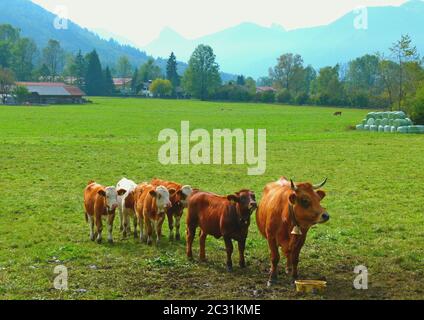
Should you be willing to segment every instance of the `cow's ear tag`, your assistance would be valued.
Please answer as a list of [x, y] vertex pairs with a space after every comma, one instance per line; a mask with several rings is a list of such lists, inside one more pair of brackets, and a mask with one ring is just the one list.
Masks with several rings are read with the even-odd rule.
[[292, 231], [291, 234], [294, 235], [302, 235], [302, 232], [300, 228], [298, 227], [300, 226], [295, 226]]

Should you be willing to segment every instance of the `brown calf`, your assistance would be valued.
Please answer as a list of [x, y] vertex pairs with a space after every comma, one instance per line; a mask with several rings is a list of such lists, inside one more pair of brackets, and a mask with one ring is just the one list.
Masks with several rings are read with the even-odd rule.
[[334, 116], [342, 116], [342, 112], [336, 112], [335, 111]]
[[280, 246], [287, 260], [286, 267], [286, 273], [292, 275], [295, 280], [298, 276], [298, 268], [299, 256], [301, 249], [305, 242], [307, 233], [310, 227], [319, 223], [324, 223], [328, 221], [330, 217], [325, 208], [322, 207], [320, 203], [325, 196], [325, 192], [321, 190], [315, 191], [325, 185], [327, 180], [320, 184], [315, 186], [309, 183], [303, 183], [297, 184], [282, 177], [279, 181], [268, 184], [265, 188], [262, 199], [256, 214], [256, 219], [258, 227], [262, 235], [267, 239], [271, 254], [271, 270], [268, 285], [272, 285], [277, 279], [277, 268], [280, 257], [278, 250]]
[[171, 203], [169, 197], [175, 193], [174, 189], [169, 190], [163, 186], [155, 186], [144, 183], [137, 186], [134, 191], [134, 206], [140, 229], [140, 240], [143, 241], [144, 239], [143, 231], [147, 236], [147, 243], [151, 246], [153, 233], [156, 233], [156, 243], [158, 244], [161, 237], [162, 226], [165, 216], [166, 209], [170, 207]]
[[173, 233], [174, 223], [174, 217], [175, 219], [175, 239], [180, 241], [180, 224], [181, 218], [183, 214], [184, 208], [187, 208], [189, 198], [193, 191], [192, 187], [187, 185], [184, 186], [180, 184], [174, 182], [166, 181], [158, 179], [153, 179], [151, 182], [152, 185], [157, 186], [161, 185], [167, 188], [177, 190], [174, 194], [170, 196], [171, 207], [166, 210], [168, 220], [169, 232], [170, 232], [169, 237], [171, 241], [174, 237]]
[[[115, 212], [118, 206], [118, 195], [122, 195], [127, 191], [123, 189], [119, 189], [118, 192], [115, 187], [105, 187], [94, 182], [95, 181], [90, 181], [84, 191], [84, 198], [85, 216], [86, 220], [90, 225], [90, 238], [93, 242], [97, 234], [97, 242], [101, 244], [102, 238], [102, 218], [107, 219], [108, 229], [108, 239], [109, 243], [113, 243], [113, 237], [112, 235]], [[96, 231], [94, 231], [94, 224], [96, 227]]]
[[239, 257], [239, 263], [241, 268], [245, 267], [245, 260], [244, 256], [245, 244], [249, 228], [251, 215], [257, 206], [254, 193], [249, 190], [242, 190], [236, 194], [225, 196], [221, 196], [205, 192], [197, 192], [192, 195], [189, 202], [187, 218], [187, 254], [188, 258], [192, 259], [192, 245], [195, 235], [197, 226], [201, 228], [200, 239], [200, 261], [206, 261], [205, 248], [206, 239], [207, 235], [211, 235], [218, 239], [222, 237], [224, 238], [227, 254], [227, 267], [228, 271], [232, 271], [232, 258], [233, 248], [232, 239], [238, 241]]

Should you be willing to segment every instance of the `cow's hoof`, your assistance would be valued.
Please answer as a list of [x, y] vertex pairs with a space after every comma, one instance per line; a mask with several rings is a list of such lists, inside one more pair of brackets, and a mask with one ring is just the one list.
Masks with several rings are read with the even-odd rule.
[[108, 242], [109, 244], [113, 244], [114, 243], [113, 239], [109, 239]]
[[270, 279], [269, 281], [268, 279], [267, 286], [267, 287], [271, 287], [275, 285], [276, 285], [277, 281], [276, 279]]
[[151, 240], [148, 240], [147, 243], [147, 245], [151, 246], [153, 243]]
[[91, 241], [95, 241], [95, 237], [93, 236], [91, 236], [90, 239]]
[[231, 266], [227, 266], [227, 272], [231, 272], [229, 273], [233, 272], [233, 267]]
[[102, 242], [102, 239], [98, 239], [95, 241], [99, 244], [103, 243]]
[[175, 238], [177, 240], [175, 241], [180, 241], [181, 239], [180, 235], [178, 233]]
[[138, 236], [137, 232], [134, 232], [134, 239], [137, 239], [138, 237]]

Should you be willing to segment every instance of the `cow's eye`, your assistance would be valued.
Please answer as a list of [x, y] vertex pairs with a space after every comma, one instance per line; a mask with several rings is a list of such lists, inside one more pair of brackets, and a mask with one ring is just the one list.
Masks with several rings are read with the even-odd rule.
[[300, 200], [300, 203], [302, 207], [307, 208], [309, 207], [310, 203], [308, 199], [303, 198], [303, 199]]

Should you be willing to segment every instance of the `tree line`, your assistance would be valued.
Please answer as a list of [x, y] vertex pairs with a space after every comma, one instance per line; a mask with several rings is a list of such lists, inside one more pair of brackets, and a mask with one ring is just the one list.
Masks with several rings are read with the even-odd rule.
[[[76, 85], [91, 96], [100, 95], [137, 95], [144, 94], [146, 90], [157, 97], [191, 97], [204, 100], [241, 101], [252, 101], [270, 103], [283, 103], [299, 105], [319, 105], [404, 110], [417, 122], [424, 122], [424, 73], [423, 62], [409, 36], [405, 34], [389, 48], [390, 55], [386, 56], [380, 53], [366, 54], [347, 63], [324, 67], [317, 70], [306, 64], [300, 54], [286, 53], [278, 57], [276, 65], [269, 69], [269, 75], [256, 80], [239, 74], [234, 80], [224, 83], [221, 78], [219, 66], [212, 48], [206, 45], [199, 45], [194, 51], [183, 74], [179, 75], [176, 55], [171, 52], [166, 65], [166, 70], [162, 71], [153, 58], [149, 58], [143, 65], [134, 68], [127, 57], [123, 56], [116, 62], [115, 66], [103, 68], [96, 50], [84, 55], [80, 51], [75, 55], [64, 51], [58, 41], [50, 40], [45, 47], [39, 50], [33, 40], [20, 36], [20, 31], [9, 25], [0, 25], [0, 93], [6, 91], [14, 80], [25, 81], [62, 81]], [[113, 77], [123, 78], [119, 91], [114, 84]]]

